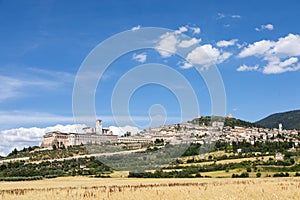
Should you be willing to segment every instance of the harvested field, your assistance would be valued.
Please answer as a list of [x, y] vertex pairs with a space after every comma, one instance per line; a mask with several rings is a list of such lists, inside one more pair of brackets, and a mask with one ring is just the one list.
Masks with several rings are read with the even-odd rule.
[[60, 178], [36, 181], [16, 182], [0, 182], [0, 199], [43, 199], [47, 200], [58, 199], [130, 199], [300, 199], [300, 178], [256, 178], [234, 179], [229, 178], [217, 179], [126, 179], [122, 179], [112, 178], [102, 179], [79, 177], [69, 177], [67, 178]]

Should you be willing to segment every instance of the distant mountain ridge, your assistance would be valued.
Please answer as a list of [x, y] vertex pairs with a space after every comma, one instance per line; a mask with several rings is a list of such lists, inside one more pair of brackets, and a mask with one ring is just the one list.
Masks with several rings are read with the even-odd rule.
[[256, 122], [255, 123], [264, 127], [271, 128], [278, 128], [278, 124], [281, 123], [282, 123], [284, 129], [296, 129], [300, 130], [300, 110], [292, 110], [294, 111], [289, 111], [285, 112], [277, 113], [271, 115]]

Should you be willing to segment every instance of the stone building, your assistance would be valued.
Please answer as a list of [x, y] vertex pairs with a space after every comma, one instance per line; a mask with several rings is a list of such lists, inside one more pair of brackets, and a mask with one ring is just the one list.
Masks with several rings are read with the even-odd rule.
[[110, 142], [108, 143], [114, 143], [118, 141], [118, 136], [113, 134], [108, 128], [102, 128], [102, 122], [101, 120], [97, 120], [96, 124], [96, 128], [94, 127], [87, 127], [83, 128], [82, 133], [64, 133], [57, 131], [50, 132], [45, 134], [42, 141], [41, 146], [43, 148], [51, 148], [55, 145], [58, 148], [70, 146], [91, 144], [98, 144]]

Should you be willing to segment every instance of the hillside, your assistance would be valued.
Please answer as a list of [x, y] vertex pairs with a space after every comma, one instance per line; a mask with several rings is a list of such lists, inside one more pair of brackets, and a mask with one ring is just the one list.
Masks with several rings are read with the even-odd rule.
[[[220, 121], [223, 121], [224, 119], [224, 126], [228, 126], [232, 127], [236, 126], [247, 127], [262, 127], [261, 125], [249, 122], [234, 118], [229, 118], [227, 117], [222, 119], [222, 117], [217, 117], [215, 118], [220, 118]], [[209, 116], [201, 116], [203, 117], [193, 119], [191, 122], [191, 123], [196, 124], [203, 125], [201, 124], [207, 125], [211, 125], [211, 117]]]
[[284, 129], [300, 129], [300, 110], [295, 110], [293, 111], [284, 112], [280, 113], [276, 113], [269, 116], [256, 122], [255, 123], [262, 126], [270, 128], [277, 128], [279, 123], [282, 123]]

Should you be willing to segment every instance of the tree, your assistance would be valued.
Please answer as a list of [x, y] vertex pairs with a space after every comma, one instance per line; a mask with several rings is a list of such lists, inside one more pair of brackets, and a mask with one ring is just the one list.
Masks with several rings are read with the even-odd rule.
[[245, 172], [241, 173], [240, 177], [245, 178], [245, 177], [249, 177], [249, 173], [248, 172]]
[[159, 139], [157, 138], [154, 143], [156, 144], [154, 145], [163, 145], [164, 144], [164, 140], [163, 139]]
[[247, 167], [246, 171], [249, 172], [251, 172], [251, 167]]
[[295, 161], [293, 158], [290, 158], [290, 162], [292, 165], [296, 162]]
[[34, 150], [33, 147], [29, 146], [28, 149], [29, 152]]
[[127, 137], [131, 136], [131, 132], [129, 132], [127, 131], [124, 135], [124, 137]]
[[14, 150], [12, 152], [13, 155], [17, 155], [18, 153], [17, 149], [15, 147]]
[[256, 174], [257, 179], [258, 178], [261, 177], [261, 173], [259, 172], [257, 173]]

